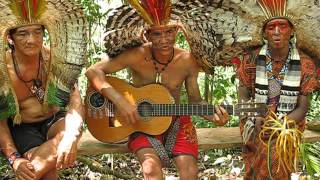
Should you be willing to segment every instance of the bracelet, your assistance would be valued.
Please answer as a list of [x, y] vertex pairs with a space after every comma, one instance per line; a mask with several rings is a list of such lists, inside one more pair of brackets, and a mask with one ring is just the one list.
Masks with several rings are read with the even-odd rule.
[[12, 167], [14, 163], [14, 162], [17, 158], [21, 158], [22, 157], [20, 153], [16, 151], [12, 153], [11, 153], [7, 159], [10, 166]]

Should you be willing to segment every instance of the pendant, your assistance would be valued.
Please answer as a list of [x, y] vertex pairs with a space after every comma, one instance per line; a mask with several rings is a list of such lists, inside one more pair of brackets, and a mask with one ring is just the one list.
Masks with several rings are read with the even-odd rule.
[[156, 83], [161, 84], [161, 73], [157, 72], [156, 75]]
[[43, 87], [37, 87], [36, 85], [32, 85], [30, 89], [30, 90], [37, 98], [40, 103], [43, 103], [43, 100], [45, 95], [45, 91]]
[[37, 87], [38, 88], [40, 88], [42, 85], [42, 81], [39, 79], [33, 79], [33, 85]]

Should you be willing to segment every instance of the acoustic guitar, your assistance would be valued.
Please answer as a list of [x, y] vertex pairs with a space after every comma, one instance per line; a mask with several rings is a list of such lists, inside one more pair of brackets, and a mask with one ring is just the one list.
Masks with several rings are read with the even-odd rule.
[[[104, 97], [91, 86], [88, 88], [85, 101], [86, 117], [86, 121], [89, 130], [94, 137], [100, 141], [110, 143], [119, 141], [124, 139], [134, 132], [141, 132], [152, 135], [158, 135], [166, 131], [169, 127], [172, 120], [172, 116], [189, 115], [197, 115], [201, 116], [214, 114], [214, 105], [184, 104], [174, 104], [174, 100], [167, 89], [163, 86], [159, 84], [152, 84], [137, 88], [134, 87], [123, 80], [116, 78], [117, 77], [106, 76], [107, 81], [132, 104], [136, 104], [138, 112], [142, 118], [134, 124], [128, 123], [122, 119], [113, 103]], [[251, 116], [262, 115], [267, 112], [267, 108], [266, 104], [259, 103], [241, 103], [236, 105], [227, 105], [223, 107], [230, 113], [228, 114], [239, 115], [244, 115]]]

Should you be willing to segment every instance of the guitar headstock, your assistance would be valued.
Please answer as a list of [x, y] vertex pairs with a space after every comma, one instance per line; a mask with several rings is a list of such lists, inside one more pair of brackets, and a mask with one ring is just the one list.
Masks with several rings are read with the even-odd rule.
[[254, 102], [248, 101], [250, 102], [243, 102], [239, 103], [234, 106], [234, 115], [239, 116], [244, 116], [251, 117], [260, 116], [265, 117], [268, 112], [268, 107], [266, 103], [260, 103]]

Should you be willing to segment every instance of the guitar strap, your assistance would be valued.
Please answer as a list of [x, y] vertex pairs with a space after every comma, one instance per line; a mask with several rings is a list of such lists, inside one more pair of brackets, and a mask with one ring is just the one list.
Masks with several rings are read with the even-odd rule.
[[175, 118], [175, 119], [169, 128], [166, 132], [163, 141], [164, 139], [164, 145], [157, 139], [155, 137], [148, 135], [147, 137], [150, 143], [157, 153], [161, 160], [165, 168], [166, 167], [170, 167], [171, 163], [170, 159], [174, 156], [172, 154], [174, 146], [176, 142], [176, 136], [180, 127], [180, 120], [179, 118]]

